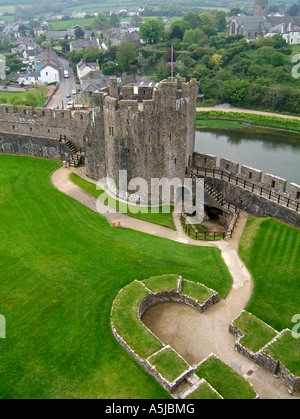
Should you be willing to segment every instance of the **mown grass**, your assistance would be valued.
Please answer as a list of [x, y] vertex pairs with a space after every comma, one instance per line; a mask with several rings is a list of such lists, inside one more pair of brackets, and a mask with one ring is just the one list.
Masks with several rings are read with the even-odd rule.
[[266, 353], [270, 355], [275, 359], [282, 362], [285, 367], [293, 374], [298, 377], [300, 377], [300, 339], [295, 339], [290, 331], [286, 331], [280, 338], [267, 348]]
[[186, 398], [187, 400], [191, 399], [204, 400], [217, 400], [222, 398], [214, 391], [212, 389], [208, 384], [204, 382], [204, 383], [199, 386], [196, 390], [187, 397]]
[[177, 286], [179, 277], [176, 275], [169, 274], [171, 275], [164, 275], [157, 277], [146, 279], [143, 282], [148, 289], [154, 293], [161, 292], [169, 290], [177, 291]]
[[300, 231], [297, 229], [271, 218], [263, 219], [249, 218], [239, 246], [239, 254], [245, 263], [253, 278], [254, 282], [254, 289], [250, 300], [245, 309], [246, 310], [265, 322], [278, 331], [288, 328], [293, 329], [292, 317], [299, 312], [300, 302], [300, 260], [299, 256], [300, 252]]
[[[70, 178], [73, 182], [107, 205], [111, 206], [118, 211], [120, 210], [130, 216], [139, 219], [166, 227], [171, 229], [176, 230], [172, 215], [173, 206], [169, 206], [171, 207], [162, 206], [155, 209], [147, 208], [141, 208], [141, 212], [137, 212], [137, 207], [129, 204], [120, 204], [120, 202], [110, 197], [108, 198], [106, 193], [102, 190], [96, 187], [96, 185], [92, 182], [87, 181], [83, 179], [74, 173], [70, 173]], [[153, 210], [158, 211], [156, 214]]]
[[210, 290], [206, 287], [200, 284], [197, 284], [193, 282], [187, 281], [183, 281], [181, 294], [186, 295], [199, 302], [199, 304], [202, 304], [211, 297], [214, 293], [212, 290]]
[[10, 92], [0, 91], [0, 104], [6, 104], [18, 106], [18, 105], [23, 106], [31, 106], [34, 108], [39, 107], [43, 107], [47, 99], [45, 96], [47, 92], [47, 89], [37, 90], [39, 89], [31, 89], [24, 92]]
[[258, 352], [261, 349], [268, 343], [277, 335], [276, 331], [250, 313], [244, 311], [234, 323], [234, 326], [244, 334], [244, 337], [240, 341], [241, 344], [250, 350], [254, 353]]
[[121, 347], [112, 334], [110, 323], [110, 314], [113, 301], [121, 289], [135, 279], [143, 280], [152, 276], [173, 273], [204, 284], [226, 296], [231, 287], [232, 280], [218, 249], [184, 245], [126, 229], [112, 229], [105, 219], [54, 188], [50, 181], [50, 175], [61, 164], [53, 161], [16, 156], [0, 155], [0, 313], [6, 317], [6, 339], [0, 339], [0, 398], [165, 398], [170, 397], [155, 380]]
[[123, 289], [118, 295], [114, 302], [112, 314], [112, 318], [113, 324], [118, 334], [121, 336], [134, 352], [138, 354], [141, 358], [145, 359], [162, 348], [161, 342], [152, 334], [148, 330], [138, 317], [138, 309], [141, 302], [148, 294], [148, 292], [141, 283], [134, 281]]
[[207, 119], [197, 119], [196, 122], [196, 128], [208, 128], [235, 129], [239, 129], [244, 128], [242, 129], [248, 128], [246, 124], [242, 122], [230, 121], [221, 120], [217, 119], [213, 120]]
[[172, 349], [172, 348], [168, 347], [150, 357], [149, 360], [150, 364], [154, 366], [158, 373], [162, 375], [167, 381], [171, 383], [177, 379], [190, 368], [188, 364]]
[[76, 25], [80, 25], [82, 26], [86, 25], [88, 26], [92, 24], [94, 20], [94, 18], [83, 18], [81, 19], [59, 20], [51, 22], [50, 24], [51, 28], [52, 31], [56, 31], [65, 30], [69, 29]]
[[249, 383], [241, 376], [231, 368], [216, 357], [212, 356], [202, 363], [195, 372], [199, 378], [203, 378], [225, 399], [254, 399], [256, 396], [255, 392]]

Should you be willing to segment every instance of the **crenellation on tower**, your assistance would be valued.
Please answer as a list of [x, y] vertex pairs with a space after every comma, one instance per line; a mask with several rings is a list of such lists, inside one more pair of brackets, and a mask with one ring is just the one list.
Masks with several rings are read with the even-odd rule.
[[257, 17], [261, 17], [268, 16], [268, 0], [256, 0], [255, 3], [254, 16]]
[[[116, 79], [112, 81], [114, 86], [109, 88], [104, 100], [103, 112], [99, 111], [94, 117], [103, 120], [102, 129], [99, 120], [97, 125], [102, 132], [95, 132], [95, 128], [91, 125], [86, 137], [87, 144], [93, 142], [93, 147], [87, 148], [86, 171], [89, 176], [95, 179], [103, 178], [104, 172], [107, 179], [112, 179], [118, 191], [119, 170], [127, 170], [128, 181], [134, 178], [144, 178], [150, 186], [152, 178], [167, 178], [171, 180], [176, 177], [184, 180], [186, 168], [190, 163], [194, 149], [197, 84], [195, 80], [187, 81], [182, 78], [178, 81], [170, 78], [152, 86], [125, 86], [116, 94], [117, 84]], [[96, 164], [95, 159], [99, 159], [100, 149], [105, 150], [105, 164], [102, 157], [102, 165]], [[139, 197], [144, 204], [148, 204], [145, 197]], [[95, 141], [95, 135], [99, 137], [99, 142]], [[112, 184], [111, 180], [107, 182], [108, 186]]]

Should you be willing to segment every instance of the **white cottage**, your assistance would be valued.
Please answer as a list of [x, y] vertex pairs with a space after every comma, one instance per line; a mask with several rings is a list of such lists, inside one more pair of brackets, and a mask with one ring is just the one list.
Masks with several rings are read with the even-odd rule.
[[267, 35], [265, 36], [273, 36], [277, 34], [280, 34], [285, 39], [288, 44], [300, 44], [300, 27], [295, 24], [296, 23], [290, 22], [283, 22], [278, 25], [270, 29]]

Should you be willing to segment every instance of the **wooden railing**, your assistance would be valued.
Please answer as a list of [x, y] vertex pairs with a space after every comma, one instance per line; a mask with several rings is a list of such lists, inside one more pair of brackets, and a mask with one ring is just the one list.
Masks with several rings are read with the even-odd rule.
[[180, 218], [181, 225], [186, 234], [190, 237], [197, 240], [211, 240], [209, 241], [218, 240], [232, 238], [233, 230], [234, 229], [227, 231], [219, 232], [206, 230], [202, 231], [195, 231], [191, 224], [186, 224], [186, 219], [182, 214]]
[[194, 176], [209, 177], [223, 180], [233, 185], [238, 186], [254, 194], [262, 197], [296, 212], [300, 212], [300, 202], [286, 196], [265, 186], [252, 182], [241, 177], [230, 173], [220, 168], [209, 168], [197, 167], [195, 168], [187, 168], [187, 173], [192, 177]]

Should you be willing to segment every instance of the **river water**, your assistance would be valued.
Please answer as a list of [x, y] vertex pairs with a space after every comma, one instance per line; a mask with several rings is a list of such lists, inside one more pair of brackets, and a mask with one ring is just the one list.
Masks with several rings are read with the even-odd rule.
[[294, 134], [282, 134], [277, 131], [271, 130], [250, 129], [240, 130], [220, 130], [207, 129], [203, 130], [196, 130], [196, 136], [195, 151], [209, 154], [217, 156], [219, 161], [220, 157], [226, 158], [247, 166], [261, 170], [265, 173], [269, 173], [286, 179], [290, 182], [300, 185], [300, 135]]

